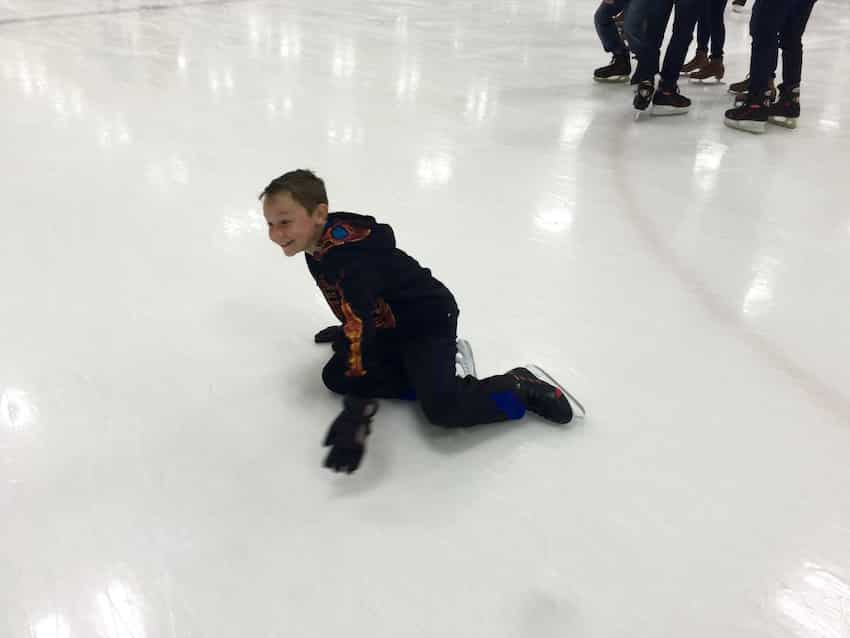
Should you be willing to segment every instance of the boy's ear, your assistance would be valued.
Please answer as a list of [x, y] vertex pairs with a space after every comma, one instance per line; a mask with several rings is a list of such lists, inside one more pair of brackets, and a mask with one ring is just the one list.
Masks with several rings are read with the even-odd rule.
[[318, 222], [325, 223], [327, 220], [329, 212], [328, 204], [323, 203], [317, 205], [313, 212], [313, 216]]

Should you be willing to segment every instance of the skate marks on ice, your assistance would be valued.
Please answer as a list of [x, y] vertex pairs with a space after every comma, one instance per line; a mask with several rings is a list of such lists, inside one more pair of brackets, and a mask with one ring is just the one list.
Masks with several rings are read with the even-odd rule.
[[[794, 383], [814, 401], [846, 423], [850, 425], [850, 399], [834, 387], [825, 382], [815, 373], [801, 366], [780, 348], [747, 324], [731, 307], [727, 306], [716, 296], [711, 294], [709, 286], [693, 267], [688, 266], [665, 241], [649, 216], [636, 203], [638, 194], [632, 190], [629, 179], [618, 180], [625, 215], [649, 247], [651, 253], [680, 284], [682, 288], [695, 298], [710, 316], [720, 323], [728, 326], [757, 353], [764, 357], [774, 369], [786, 374]], [[612, 154], [619, 175], [630, 175], [624, 159], [626, 154], [620, 148]]]

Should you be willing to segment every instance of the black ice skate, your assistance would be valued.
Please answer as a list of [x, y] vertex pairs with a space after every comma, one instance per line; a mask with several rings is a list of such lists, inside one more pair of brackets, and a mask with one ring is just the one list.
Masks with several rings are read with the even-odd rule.
[[728, 88], [728, 93], [733, 95], [738, 96], [746, 95], [749, 90], [749, 73], [744, 80], [730, 84]]
[[799, 86], [789, 90], [780, 84], [778, 100], [769, 107], [768, 116], [768, 121], [772, 123], [791, 129], [796, 128], [798, 119], [800, 115], [799, 92]]
[[515, 368], [507, 373], [517, 380], [515, 390], [528, 410], [532, 411], [546, 419], [561, 424], [566, 424], [572, 420], [574, 413], [573, 404], [575, 407], [577, 416], [584, 417], [585, 413], [584, 407], [550, 376], [538, 366], [530, 366]]
[[601, 82], [628, 82], [631, 72], [631, 63], [628, 52], [620, 55], [613, 55], [610, 65], [598, 68], [594, 72], [594, 80]]
[[677, 86], [673, 91], [667, 92], [660, 89], [654, 93], [652, 104], [653, 102], [652, 115], [678, 115], [688, 113], [691, 104], [691, 100], [680, 94]]
[[769, 109], [771, 104], [769, 91], [766, 91], [760, 99], [754, 99], [749, 93], [745, 102], [739, 106], [725, 112], [724, 123], [729, 127], [757, 134], [765, 132]]
[[[745, 79], [742, 81], [730, 84], [728, 90], [729, 93], [735, 96], [735, 105], [738, 106], [747, 100], [749, 89], [749, 75], [747, 75]], [[771, 79], [768, 84], [771, 102], [776, 100], [776, 90], [773, 79]]]
[[654, 82], [650, 80], [645, 80], [636, 85], [635, 96], [633, 100], [633, 106], [635, 110], [635, 115], [636, 119], [648, 108], [652, 101], [655, 91]]

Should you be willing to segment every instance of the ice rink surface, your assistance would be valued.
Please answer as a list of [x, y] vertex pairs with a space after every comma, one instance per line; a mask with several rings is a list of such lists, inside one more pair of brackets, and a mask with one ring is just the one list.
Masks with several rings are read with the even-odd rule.
[[[593, 1], [215, 1], [148, 3], [83, 0], [0, 0], [0, 638], [348, 638], [849, 637], [850, 617], [850, 7], [845, 0], [819, 0], [805, 38], [801, 126], [794, 132], [773, 126], [760, 138], [722, 126], [726, 86], [681, 85], [695, 105], [687, 116], [633, 121], [629, 87], [594, 84], [591, 70], [607, 62], [593, 29]], [[589, 406], [589, 418], [564, 429], [533, 419], [457, 432], [434, 429], [410, 404], [383, 402], [361, 471], [345, 478], [321, 469], [323, 433], [341, 406], [318, 377], [329, 351], [312, 344], [312, 334], [333, 319], [300, 258], [289, 260], [268, 240], [256, 196], [271, 178], [295, 167], [311, 167], [327, 180], [332, 209], [371, 213], [393, 225], [401, 245], [454, 291], [462, 308], [461, 333], [472, 342], [484, 375], [531, 361], [552, 371]], [[727, 14], [727, 81], [743, 79], [748, 60], [747, 14]]]

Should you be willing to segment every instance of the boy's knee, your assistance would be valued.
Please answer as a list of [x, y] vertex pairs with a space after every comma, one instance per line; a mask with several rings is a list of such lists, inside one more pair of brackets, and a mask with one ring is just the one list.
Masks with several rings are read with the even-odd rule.
[[457, 421], [457, 415], [456, 404], [452, 397], [441, 395], [436, 395], [422, 399], [421, 405], [426, 417], [431, 424], [441, 427], [450, 428], [462, 427], [463, 424]]

